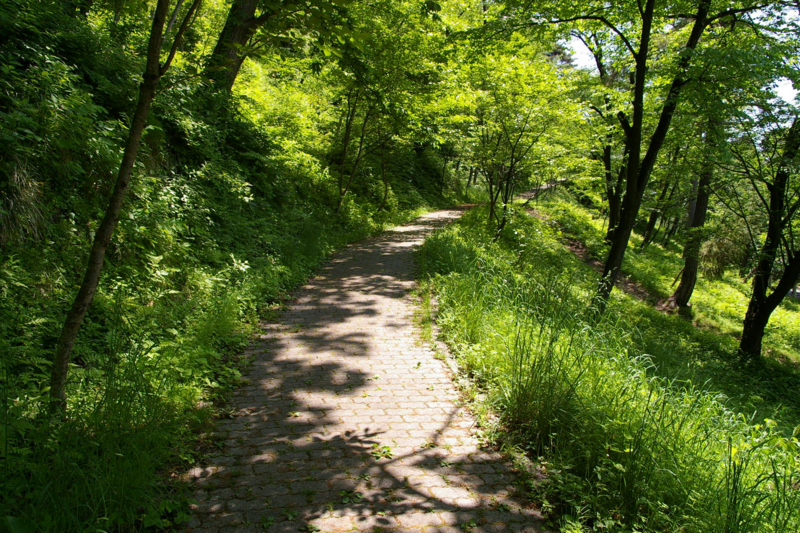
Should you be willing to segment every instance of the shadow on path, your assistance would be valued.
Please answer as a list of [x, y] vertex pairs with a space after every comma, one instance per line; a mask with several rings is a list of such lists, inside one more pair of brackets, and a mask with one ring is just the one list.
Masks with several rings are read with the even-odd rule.
[[252, 355], [255, 359], [244, 385], [234, 395], [235, 418], [218, 422], [218, 430], [223, 436], [219, 453], [210, 458], [208, 466], [195, 468], [188, 473], [196, 489], [197, 505], [188, 529], [196, 533], [231, 531], [487, 531], [540, 531], [541, 519], [512, 498], [515, 474], [496, 452], [481, 449], [471, 431], [472, 421], [460, 405], [446, 365], [418, 341], [412, 325], [413, 308], [407, 294], [413, 287], [413, 250], [432, 229], [458, 217], [459, 211], [451, 210], [427, 214], [411, 225], [398, 228], [344, 249], [323, 268], [319, 275], [302, 288], [278, 324], [267, 327]]

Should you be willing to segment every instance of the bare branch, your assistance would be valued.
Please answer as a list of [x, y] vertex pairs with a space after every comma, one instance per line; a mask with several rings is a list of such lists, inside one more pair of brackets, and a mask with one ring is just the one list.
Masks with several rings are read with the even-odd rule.
[[174, 26], [175, 22], [176, 22], [177, 16], [184, 1], [185, 0], [178, 0], [178, 1], [168, 24], [167, 28], [164, 33], [168, 35]]
[[563, 19], [552, 19], [547, 22], [553, 24], [557, 24], [569, 22], [574, 22], [582, 20], [590, 20], [600, 22], [608, 28], [618, 36], [635, 59], [637, 57], [637, 53], [628, 39], [619, 29], [606, 18], [604, 16], [594, 15], [582, 15]]
[[160, 68], [160, 75], [163, 76], [168, 70], [180, 44], [182, 38], [192, 19], [195, 12], [198, 8], [202, 1], [203, 0], [193, 0], [191, 5], [183, 20], [175, 37], [170, 51], [166, 61]]

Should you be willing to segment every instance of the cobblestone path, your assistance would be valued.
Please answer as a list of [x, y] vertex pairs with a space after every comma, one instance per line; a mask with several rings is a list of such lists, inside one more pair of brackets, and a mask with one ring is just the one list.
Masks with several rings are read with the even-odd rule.
[[208, 465], [190, 470], [197, 502], [189, 532], [288, 531], [324, 532], [365, 531], [427, 532], [540, 531], [541, 519], [512, 498], [514, 473], [498, 454], [480, 447], [471, 430], [473, 422], [460, 403], [446, 363], [436, 359], [432, 350], [419, 341], [412, 324], [413, 250], [432, 229], [458, 217], [459, 211], [451, 210], [427, 214], [411, 224], [345, 248], [303, 289], [279, 322], [264, 332], [262, 343], [252, 350], [254, 359], [245, 384], [233, 395], [234, 418], [218, 422], [218, 431], [225, 436], [219, 453], [211, 457]]

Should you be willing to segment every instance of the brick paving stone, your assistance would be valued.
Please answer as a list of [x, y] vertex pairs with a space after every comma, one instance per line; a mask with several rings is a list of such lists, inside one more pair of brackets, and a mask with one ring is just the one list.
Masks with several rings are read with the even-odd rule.
[[[195, 533], [238, 531], [302, 531], [311, 525], [327, 533], [351, 531], [460, 532], [464, 524], [476, 523], [475, 531], [544, 531], [541, 519], [510, 498], [515, 473], [498, 453], [481, 449], [473, 433], [474, 421], [462, 406], [448, 368], [419, 337], [413, 326], [413, 250], [431, 230], [457, 218], [461, 212], [450, 210], [427, 214], [413, 223], [350, 246], [339, 253], [301, 290], [277, 323], [267, 325], [247, 353], [254, 362], [231, 401], [235, 418], [219, 421], [215, 433], [225, 449], [209, 458], [207, 465], [189, 470], [183, 477], [194, 485], [197, 503], [186, 530]], [[505, 503], [511, 512], [496, 511], [497, 503]]]

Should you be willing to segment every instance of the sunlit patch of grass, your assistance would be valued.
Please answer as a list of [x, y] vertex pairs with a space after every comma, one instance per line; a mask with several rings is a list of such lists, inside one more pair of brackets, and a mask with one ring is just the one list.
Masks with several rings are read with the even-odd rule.
[[[693, 321], [700, 328], [738, 337], [749, 300], [749, 285], [734, 272], [728, 272], [720, 279], [710, 280], [700, 276], [691, 301]], [[643, 250], [639, 249], [642, 237], [634, 232], [623, 265], [623, 273], [644, 288], [657, 299], [667, 299], [676, 288], [676, 280], [683, 266], [680, 244], [672, 241], [666, 244], [652, 243]], [[608, 247], [602, 242], [605, 228], [603, 219], [596, 213], [578, 204], [568, 191], [562, 190], [555, 194], [549, 195], [535, 205], [536, 209], [547, 216], [567, 236], [583, 242], [594, 256], [603, 260]], [[773, 314], [765, 336], [765, 355], [795, 363], [800, 361], [800, 301], [787, 298]]]
[[[439, 307], [437, 322], [452, 350], [476, 385], [475, 396], [484, 412], [495, 411], [498, 429], [486, 428], [485, 435], [512, 439], [538, 461], [546, 479], [528, 487], [542, 509], [560, 512], [560, 526], [613, 531], [786, 531], [800, 527], [800, 493], [797, 489], [800, 442], [784, 433], [800, 420], [796, 408], [779, 409], [790, 397], [773, 391], [796, 391], [799, 378], [783, 366], [769, 365], [757, 372], [736, 366], [734, 337], [695, 327], [692, 323], [615, 290], [608, 313], [599, 322], [587, 312], [596, 279], [594, 271], [562, 247], [561, 227], [517, 212], [497, 243], [485, 226], [485, 211], [478, 209], [426, 241], [419, 256], [436, 294]], [[574, 217], [574, 227], [584, 234], [598, 231], [591, 217]], [[652, 260], [655, 279], [664, 256]], [[760, 422], [774, 414], [781, 422]]]

